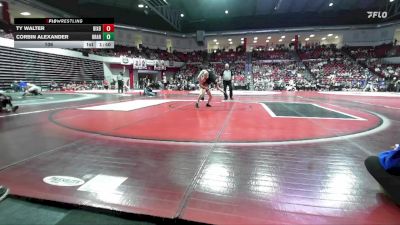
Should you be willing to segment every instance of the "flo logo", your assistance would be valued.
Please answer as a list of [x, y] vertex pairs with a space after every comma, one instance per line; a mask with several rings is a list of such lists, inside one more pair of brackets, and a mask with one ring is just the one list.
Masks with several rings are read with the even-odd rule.
[[368, 17], [369, 18], [387, 18], [387, 12], [385, 11], [367, 11]]
[[51, 185], [58, 186], [79, 186], [85, 183], [83, 180], [78, 178], [66, 176], [48, 176], [43, 179], [44, 182]]

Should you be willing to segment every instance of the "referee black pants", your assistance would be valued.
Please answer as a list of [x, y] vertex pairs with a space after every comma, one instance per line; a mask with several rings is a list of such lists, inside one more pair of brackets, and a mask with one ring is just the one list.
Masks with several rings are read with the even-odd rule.
[[118, 93], [120, 93], [120, 90], [122, 94], [123, 92], [123, 84], [124, 86], [123, 80], [118, 80]]
[[226, 90], [229, 85], [229, 93], [230, 91], [229, 95], [231, 96], [229, 96], [231, 100], [233, 97], [233, 89], [232, 82], [230, 79], [229, 81], [223, 80], [224, 92], [225, 92], [224, 96], [226, 101], [228, 98], [228, 97], [226, 93]]

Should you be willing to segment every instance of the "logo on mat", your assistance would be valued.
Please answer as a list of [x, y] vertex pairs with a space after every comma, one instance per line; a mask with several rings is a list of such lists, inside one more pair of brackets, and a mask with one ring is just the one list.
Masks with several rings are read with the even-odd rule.
[[43, 179], [44, 182], [51, 185], [58, 186], [79, 186], [85, 183], [85, 181], [81, 179], [73, 177], [65, 176], [48, 176]]

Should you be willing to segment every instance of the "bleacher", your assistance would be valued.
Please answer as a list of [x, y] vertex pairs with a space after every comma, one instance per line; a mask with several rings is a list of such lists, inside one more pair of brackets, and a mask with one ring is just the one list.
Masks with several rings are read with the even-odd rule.
[[377, 58], [377, 55], [374, 47], [370, 46], [366, 46], [362, 47], [347, 47], [342, 49], [347, 52], [353, 59], [361, 61], [364, 61], [371, 58]]
[[400, 77], [400, 64], [384, 64], [379, 60], [369, 60], [367, 64], [370, 70], [380, 77], [386, 78], [393, 77]]
[[200, 71], [201, 69], [201, 65], [199, 64], [185, 64], [187, 65], [181, 68], [180, 69], [179, 74], [180, 74], [184, 77], [189, 80], [193, 79]]
[[[233, 84], [234, 86], [243, 87], [247, 85], [248, 83], [245, 76], [245, 63], [243, 62], [235, 62], [237, 63], [232, 63], [228, 64], [231, 66], [229, 68], [232, 72], [233, 78], [234, 76]], [[222, 74], [225, 69], [225, 64], [221, 62], [215, 62], [210, 64], [210, 67], [212, 67], [217, 75], [222, 75]]]
[[300, 59], [304, 60], [311, 59], [335, 59], [342, 58], [344, 57], [342, 52], [334, 47], [332, 46], [317, 46], [314, 48], [306, 48], [299, 50], [299, 53]]
[[[104, 56], [109, 56], [118, 57], [122, 55], [125, 56], [139, 58], [144, 58], [152, 60], [161, 60], [182, 62], [189, 63], [203, 62], [207, 57], [207, 51], [195, 51], [187, 52], [173, 51], [172, 53], [162, 49], [153, 49], [143, 46], [140, 49], [136, 47], [132, 46], [115, 45], [114, 49], [92, 49], [88, 52], [92, 54]], [[80, 49], [73, 49], [79, 51], [84, 51], [86, 50]]]
[[246, 56], [245, 52], [240, 51], [238, 52], [232, 51], [218, 51], [210, 54], [210, 62], [219, 62], [226, 63], [226, 62], [230, 63], [239, 62], [243, 62], [246, 60]]
[[268, 90], [268, 88], [271, 88], [271, 85], [278, 82], [284, 85], [288, 84], [291, 79], [296, 82], [304, 80], [304, 74], [305, 68], [298, 63], [300, 62], [292, 61], [286, 61], [284, 62], [276, 62], [272, 63], [256, 62], [253, 63], [253, 83], [256, 90]]
[[0, 47], [0, 89], [8, 89], [13, 81], [20, 81], [21, 80], [33, 83], [40, 86], [45, 87], [52, 81], [59, 83], [67, 83], [73, 81], [77, 81], [81, 82], [85, 81], [90, 82], [94, 80], [104, 80], [104, 71], [102, 62], [92, 60], [66, 56], [40, 52], [6, 47]]
[[[321, 46], [305, 47], [298, 51], [299, 59], [295, 57], [295, 53], [285, 49], [264, 50], [256, 49], [251, 54], [252, 58], [253, 74], [252, 80], [255, 87], [258, 86], [262, 89], [266, 88], [265, 82], [282, 82], [287, 85], [289, 81], [305, 82], [304, 77], [306, 69], [310, 70], [312, 77], [307, 77], [307, 82], [313, 82], [318, 80], [319, 84], [326, 85], [332, 84], [332, 76], [336, 77], [334, 82], [339, 84], [358, 83], [365, 80], [366, 76], [372, 76], [366, 71], [366, 67], [376, 75], [381, 77], [398, 76], [400, 72], [400, 65], [383, 65], [370, 60], [386, 55], [389, 49], [395, 49], [387, 44], [376, 47], [347, 47], [343, 49], [337, 49], [333, 46]], [[89, 83], [94, 80], [104, 80], [103, 66], [101, 62], [86, 59], [12, 48], [0, 47], [0, 74], [2, 78], [0, 88], [10, 88], [11, 82], [21, 80], [31, 82], [41, 86], [47, 86], [53, 79], [56, 83], [63, 84], [85, 82]], [[164, 50], [143, 47], [139, 49], [135, 47], [119, 46], [112, 50], [95, 50], [91, 53], [102, 55], [113, 56], [125, 55], [150, 59], [158, 59], [183, 62], [187, 64], [179, 70], [181, 80], [194, 81], [197, 74], [201, 67], [203, 62], [208, 61], [217, 74], [221, 74], [224, 69], [224, 64], [229, 63], [234, 75], [234, 84], [238, 86], [247, 86], [251, 80], [246, 79], [245, 71], [246, 53], [242, 52], [220, 50], [209, 55], [204, 51], [181, 52], [177, 51], [171, 53]]]
[[354, 85], [359, 82], [365, 80], [366, 71], [367, 70], [360, 65], [350, 60], [346, 59], [337, 59], [333, 60], [329, 60], [311, 61], [304, 62], [308, 67], [317, 80], [323, 85], [327, 85], [333, 83], [341, 84], [342, 85], [350, 83]]
[[271, 51], [269, 50], [253, 50], [252, 55], [252, 59], [253, 61], [262, 60], [292, 60], [294, 59], [293, 54], [289, 51], [285, 49], [275, 49]]
[[174, 55], [178, 57], [179, 61], [187, 63], [196, 63], [200, 62], [200, 63], [204, 62], [207, 57], [207, 52], [205, 51], [195, 51], [189, 52], [183, 53], [185, 52], [174, 51]]

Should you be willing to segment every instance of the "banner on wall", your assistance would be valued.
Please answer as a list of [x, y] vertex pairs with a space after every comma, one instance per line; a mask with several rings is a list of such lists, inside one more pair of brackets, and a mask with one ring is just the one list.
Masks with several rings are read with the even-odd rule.
[[133, 68], [136, 69], [147, 69], [147, 64], [146, 59], [137, 58], [133, 58]]
[[154, 70], [166, 70], [166, 62], [163, 60], [153, 60], [154, 66]]
[[[149, 60], [141, 58], [134, 58], [123, 56], [119, 56], [121, 57], [108, 57], [104, 62], [112, 64], [118, 64], [123, 66], [132, 65], [133, 70], [134, 69], [147, 69], [148, 66], [154, 66], [154, 70], [166, 70], [167, 67], [175, 67], [179, 68], [183, 66], [184, 64], [183, 62], [179, 62], [162, 60]], [[200, 64], [198, 63], [188, 63], [191, 64]]]
[[148, 60], [141, 58], [129, 58], [128, 60], [125, 58], [121, 57], [121, 64], [124, 65], [133, 65], [133, 69], [147, 69], [147, 66], [153, 66], [154, 68], [154, 70], [166, 70], [167, 66], [172, 67], [181, 67], [182, 65], [181, 66], [182, 63], [177, 62], [175, 66], [175, 62], [171, 61], [159, 60]]
[[133, 64], [133, 59], [126, 56], [120, 56], [121, 65], [129, 65]]

